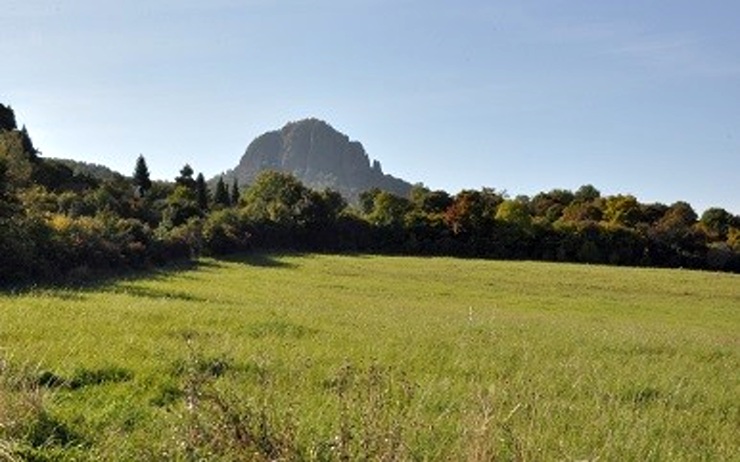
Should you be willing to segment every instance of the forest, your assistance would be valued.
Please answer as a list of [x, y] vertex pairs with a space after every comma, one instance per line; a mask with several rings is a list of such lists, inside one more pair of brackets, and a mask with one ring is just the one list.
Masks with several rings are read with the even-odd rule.
[[416, 185], [408, 198], [375, 189], [361, 193], [359, 204], [349, 204], [337, 191], [313, 191], [289, 174], [266, 170], [252, 185], [225, 184], [222, 178], [210, 183], [187, 164], [172, 181], [152, 181], [144, 156], [138, 156], [129, 177], [98, 166], [46, 158], [36, 149], [25, 125], [19, 129], [12, 108], [0, 104], [0, 286], [11, 286], [51, 282], [80, 282], [95, 277], [207, 256], [218, 256], [251, 250], [384, 254], [548, 261], [637, 266], [684, 268], [740, 272], [740, 217], [718, 207], [709, 208], [699, 216], [687, 202], [678, 201], [672, 204], [642, 203], [633, 195], [603, 195], [594, 186], [585, 185], [574, 191], [558, 189], [528, 197], [512, 197], [495, 189], [465, 190], [453, 194]]

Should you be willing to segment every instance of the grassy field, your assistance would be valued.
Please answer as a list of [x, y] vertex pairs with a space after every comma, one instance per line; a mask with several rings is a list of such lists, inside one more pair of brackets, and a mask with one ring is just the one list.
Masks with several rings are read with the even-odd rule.
[[629, 460], [739, 460], [740, 445], [740, 277], [730, 274], [520, 262], [320, 255], [258, 256], [229, 260], [202, 260], [195, 268], [164, 271], [81, 290], [39, 289], [15, 295], [0, 295], [0, 460]]

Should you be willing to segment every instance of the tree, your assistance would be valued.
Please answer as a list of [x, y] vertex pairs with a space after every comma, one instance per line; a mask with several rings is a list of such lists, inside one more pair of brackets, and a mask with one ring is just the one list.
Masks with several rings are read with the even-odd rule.
[[231, 199], [229, 193], [225, 184], [222, 175], [218, 180], [215, 190], [214, 195], [214, 203], [221, 206], [228, 207], [231, 203]]
[[281, 225], [287, 226], [296, 224], [307, 202], [303, 200], [308, 194], [308, 190], [302, 183], [291, 174], [274, 171], [265, 171], [259, 175], [251, 186], [244, 193], [244, 212], [251, 219], [257, 222], [271, 222]]
[[526, 205], [520, 201], [512, 200], [506, 200], [498, 206], [495, 217], [497, 220], [512, 224], [524, 229], [529, 229], [532, 222], [532, 218]]
[[240, 189], [238, 183], [238, 181], [236, 177], [234, 177], [231, 187], [230, 196], [231, 205], [232, 205], [236, 206], [239, 202], [241, 195]]
[[14, 112], [11, 107], [0, 104], [0, 130], [16, 130], [17, 126]]
[[195, 189], [195, 181], [192, 176], [193, 176], [194, 172], [192, 168], [189, 164], [185, 164], [180, 171], [180, 175], [174, 179], [177, 185], [186, 187], [187, 188], [193, 190]]
[[504, 199], [503, 195], [490, 188], [482, 188], [482, 191], [470, 190], [464, 190], [458, 193], [455, 197], [452, 204], [447, 208], [444, 214], [444, 221], [452, 230], [455, 235], [464, 232], [475, 232], [477, 233], [486, 232], [493, 223], [497, 208]]
[[375, 197], [381, 193], [381, 189], [375, 187], [361, 193], [360, 192], [359, 199], [359, 203], [360, 209], [364, 215], [369, 215], [373, 212]]
[[199, 210], [205, 211], [208, 209], [209, 201], [210, 200], [209, 193], [203, 174], [199, 173], [196, 178], [195, 183], [195, 187], [196, 199], [198, 206]]
[[575, 200], [563, 209], [560, 221], [565, 222], [576, 222], [589, 221], [598, 222], [602, 220], [603, 216], [602, 210], [593, 202], [583, 202]]
[[453, 200], [447, 192], [440, 190], [432, 191], [420, 184], [413, 186], [411, 193], [411, 202], [415, 209], [424, 213], [425, 214], [443, 214], [449, 206], [453, 203]]
[[133, 178], [134, 182], [137, 187], [141, 195], [143, 195], [151, 189], [152, 183], [150, 179], [149, 171], [145, 160], [142, 154], [137, 159]]
[[402, 198], [385, 191], [382, 191], [374, 197], [373, 212], [368, 218], [373, 224], [381, 226], [398, 226], [402, 225], [406, 214], [411, 208], [411, 204], [408, 199]]
[[667, 205], [660, 203], [652, 203], [650, 204], [644, 204], [640, 205], [643, 222], [649, 225], [653, 225], [663, 218], [663, 217], [669, 208]]
[[29, 155], [32, 160], [36, 160], [37, 156], [40, 152], [35, 147], [24, 124], [21, 130], [22, 142], [23, 151]]
[[726, 240], [728, 232], [733, 220], [733, 216], [728, 212], [725, 209], [713, 207], [706, 210], [702, 215], [700, 221], [703, 228], [716, 240]]
[[683, 201], [679, 201], [670, 206], [658, 224], [660, 226], [667, 228], [673, 228], [677, 227], [688, 228], [694, 225], [697, 221], [698, 216], [691, 206], [687, 203]]
[[640, 205], [635, 197], [630, 195], [615, 195], [607, 198], [603, 215], [604, 220], [612, 224], [621, 226], [632, 227], [641, 220], [641, 210]]
[[553, 222], [560, 218], [566, 206], [570, 204], [574, 199], [574, 194], [568, 190], [560, 189], [554, 189], [549, 192], [536, 194], [530, 201], [530, 206], [535, 217], [542, 217], [548, 221]]
[[574, 200], [578, 202], [591, 202], [601, 197], [600, 191], [591, 184], [587, 184], [582, 186], [575, 192], [574, 196]]

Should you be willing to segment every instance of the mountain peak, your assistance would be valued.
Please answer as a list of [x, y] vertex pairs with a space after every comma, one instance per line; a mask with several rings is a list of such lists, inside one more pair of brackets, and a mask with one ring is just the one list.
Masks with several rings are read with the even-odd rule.
[[411, 184], [389, 175], [384, 174], [378, 160], [371, 162], [361, 142], [353, 141], [346, 135], [333, 128], [328, 122], [315, 118], [308, 118], [301, 120], [287, 123], [282, 129], [265, 133], [250, 143], [236, 168], [225, 175], [229, 179], [236, 177], [240, 184], [251, 184], [259, 173], [265, 170], [275, 170], [293, 174], [307, 186], [318, 190], [329, 188], [336, 190], [351, 202], [356, 202], [361, 192], [374, 188], [378, 188], [402, 196], [408, 196], [411, 188]]

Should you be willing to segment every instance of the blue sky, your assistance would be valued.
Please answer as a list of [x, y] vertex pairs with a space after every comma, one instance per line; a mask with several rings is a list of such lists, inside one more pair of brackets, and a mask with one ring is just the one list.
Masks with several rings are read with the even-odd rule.
[[320, 117], [353, 139], [361, 141], [372, 159], [380, 160], [387, 173], [454, 193], [464, 188], [494, 187], [513, 196], [592, 183], [605, 194], [628, 193], [645, 202], [689, 201], [700, 214], [708, 206], [720, 206], [738, 215], [740, 208], [740, 1], [578, 1], [292, 0], [159, 0], [143, 1], [75, 0], [5, 0], [0, 10], [0, 102], [11, 104], [45, 156], [70, 158], [103, 164], [130, 175], [137, 155], [144, 154], [154, 177], [172, 179], [186, 162], [209, 177], [236, 165], [249, 142], [259, 134], [304, 117]]

